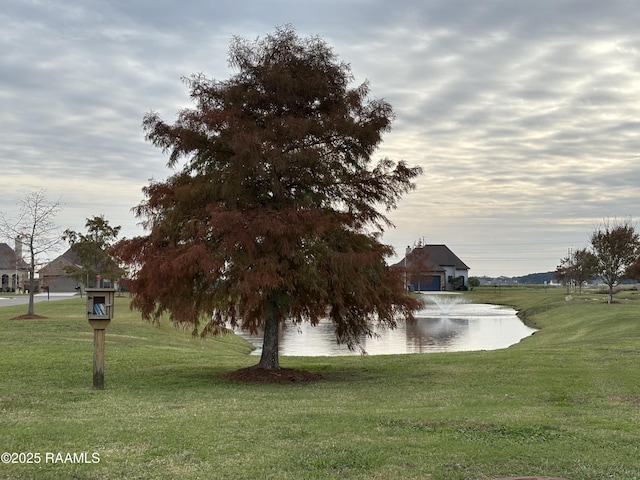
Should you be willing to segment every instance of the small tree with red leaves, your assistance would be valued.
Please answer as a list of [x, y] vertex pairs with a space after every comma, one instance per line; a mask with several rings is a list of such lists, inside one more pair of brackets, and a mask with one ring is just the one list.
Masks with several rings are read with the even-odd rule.
[[580, 293], [582, 293], [582, 287], [583, 283], [594, 278], [598, 273], [598, 260], [594, 253], [585, 248], [581, 248], [563, 258], [560, 265], [558, 265], [554, 274], [555, 279], [567, 286], [567, 293], [569, 293], [570, 287], [574, 282], [578, 287]]
[[230, 65], [239, 71], [226, 81], [211, 80], [200, 74], [186, 80], [195, 108], [181, 110], [174, 125], [167, 124], [155, 113], [148, 113], [143, 120], [148, 141], [169, 154], [169, 167], [184, 166], [165, 181], [153, 182], [143, 190], [146, 198], [135, 210], [149, 234], [118, 243], [114, 253], [122, 260], [137, 269], [129, 286], [133, 295], [132, 306], [141, 311], [144, 318], [156, 321], [166, 312], [174, 323], [187, 325], [200, 335], [219, 332], [227, 324], [253, 332], [264, 330], [262, 356], [257, 367], [279, 369], [278, 332], [282, 322], [317, 324], [321, 318], [329, 318], [334, 324], [337, 341], [355, 349], [361, 337], [372, 334], [375, 321], [393, 328], [400, 318], [410, 319], [420, 303], [406, 294], [401, 276], [389, 270], [384, 260], [392, 254], [392, 248], [379, 242], [383, 229], [391, 224], [378, 208], [394, 209], [401, 196], [414, 187], [412, 179], [421, 173], [420, 168], [385, 159], [372, 166], [372, 156], [393, 118], [392, 107], [384, 100], [370, 99], [368, 83], [351, 88], [352, 74], [348, 65], [338, 61], [331, 49], [318, 37], [300, 38], [289, 25], [253, 43], [235, 37], [230, 46]]
[[640, 257], [638, 257], [627, 269], [626, 273], [626, 277], [637, 281], [640, 281]]
[[637, 260], [640, 253], [640, 236], [636, 231], [635, 226], [630, 218], [626, 220], [612, 220], [606, 219], [594, 231], [591, 236], [591, 245], [597, 260], [597, 273], [608, 287], [608, 303], [613, 303], [613, 289], [624, 276], [630, 266]]

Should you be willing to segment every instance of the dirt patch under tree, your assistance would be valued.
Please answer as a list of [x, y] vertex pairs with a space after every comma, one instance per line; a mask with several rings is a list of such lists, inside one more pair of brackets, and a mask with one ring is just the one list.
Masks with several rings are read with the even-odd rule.
[[321, 374], [288, 368], [282, 368], [273, 370], [256, 367], [255, 366], [237, 370], [223, 375], [223, 378], [246, 383], [267, 384], [308, 384], [316, 382], [322, 378]]
[[46, 319], [49, 318], [44, 316], [33, 314], [24, 314], [14, 317], [12, 317], [11, 320], [23, 320], [42, 319]]

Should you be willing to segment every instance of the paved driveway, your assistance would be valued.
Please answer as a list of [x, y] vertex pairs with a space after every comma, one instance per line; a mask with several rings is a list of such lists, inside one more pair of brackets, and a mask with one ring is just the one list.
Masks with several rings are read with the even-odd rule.
[[[48, 296], [47, 293], [42, 293], [34, 295], [34, 302], [38, 303], [41, 302], [69, 299], [77, 295], [77, 292], [71, 292], [67, 293], [50, 293]], [[0, 296], [0, 308], [4, 306], [27, 305], [29, 300], [29, 294], [20, 294], [22, 295], [9, 296], [11, 297]]]

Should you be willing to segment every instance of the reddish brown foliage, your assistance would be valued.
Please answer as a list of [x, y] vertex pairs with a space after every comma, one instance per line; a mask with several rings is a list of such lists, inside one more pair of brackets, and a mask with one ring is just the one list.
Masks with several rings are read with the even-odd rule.
[[597, 260], [597, 272], [609, 289], [608, 303], [613, 302], [613, 288], [624, 276], [629, 266], [637, 261], [640, 251], [640, 235], [635, 231], [635, 226], [630, 219], [620, 221], [607, 219], [591, 234], [591, 245]]
[[639, 257], [628, 267], [626, 273], [626, 277], [640, 281], [640, 257]]
[[[335, 323], [337, 339], [352, 347], [371, 330], [371, 322], [378, 321], [393, 327], [399, 317], [409, 318], [419, 304], [405, 293], [401, 277], [387, 268], [384, 260], [393, 250], [378, 241], [381, 230], [390, 223], [377, 207], [394, 208], [401, 195], [414, 187], [411, 181], [421, 170], [385, 159], [370, 167], [371, 157], [393, 117], [391, 106], [382, 100], [367, 100], [368, 85], [348, 89], [351, 76], [348, 65], [337, 62], [331, 50], [317, 38], [301, 39], [287, 27], [253, 45], [236, 38], [231, 50], [232, 64], [241, 71], [226, 82], [212, 81], [198, 74], [187, 81], [197, 108], [181, 111], [175, 125], [165, 124], [154, 112], [147, 115], [144, 122], [148, 140], [170, 154], [170, 166], [185, 158], [184, 169], [164, 182], [156, 182], [143, 189], [147, 199], [135, 209], [149, 230], [149, 235], [121, 242], [114, 251], [122, 261], [138, 268], [129, 286], [134, 294], [132, 306], [140, 310], [145, 318], [156, 319], [166, 311], [174, 323], [189, 325], [201, 335], [217, 332], [226, 322], [253, 331], [276, 332], [281, 320], [316, 322], [327, 314]], [[261, 365], [277, 368], [277, 339], [267, 332]]]

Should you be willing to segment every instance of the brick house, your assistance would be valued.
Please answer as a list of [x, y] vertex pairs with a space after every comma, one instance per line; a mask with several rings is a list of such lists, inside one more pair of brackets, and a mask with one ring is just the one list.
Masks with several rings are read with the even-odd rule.
[[24, 291], [25, 284], [28, 283], [28, 264], [22, 259], [22, 244], [20, 240], [16, 239], [16, 246], [15, 250], [5, 243], [0, 243], [0, 292], [7, 292]]

